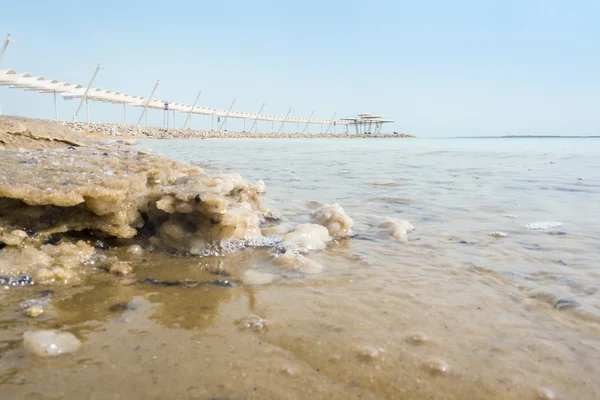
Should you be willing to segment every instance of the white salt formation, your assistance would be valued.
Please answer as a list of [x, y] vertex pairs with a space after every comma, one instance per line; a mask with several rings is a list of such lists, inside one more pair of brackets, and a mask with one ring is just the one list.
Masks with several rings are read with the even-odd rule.
[[310, 250], [322, 250], [326, 248], [327, 244], [331, 239], [331, 238], [327, 229], [321, 225], [311, 224], [301, 224], [297, 226], [290, 232], [284, 236], [283, 241], [295, 243], [297, 245]]
[[383, 233], [388, 234], [392, 236], [396, 239], [401, 242], [408, 242], [408, 233], [414, 231], [414, 226], [410, 222], [402, 220], [398, 221], [394, 220], [389, 220], [379, 225], [379, 227]]
[[329, 205], [325, 205], [316, 210], [314, 214], [314, 222], [327, 228], [330, 236], [340, 239], [341, 238], [351, 237], [352, 233], [351, 229], [353, 225], [353, 221], [346, 213], [343, 208], [336, 203]]
[[31, 332], [26, 332], [23, 334], [24, 338], [24, 346], [27, 350], [36, 355], [42, 357], [51, 357], [58, 356], [62, 354], [73, 353], [77, 351], [81, 346], [81, 341], [71, 333], [67, 332], [62, 332], [55, 330], [41, 330], [43, 331]]

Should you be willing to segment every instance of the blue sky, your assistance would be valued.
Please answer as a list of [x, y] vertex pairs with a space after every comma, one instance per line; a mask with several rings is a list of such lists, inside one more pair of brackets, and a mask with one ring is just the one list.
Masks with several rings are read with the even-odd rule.
[[[308, 116], [314, 108], [316, 118], [345, 117], [361, 112], [379, 113], [397, 121], [388, 129], [425, 137], [521, 134], [600, 135], [600, 2], [592, 0], [414, 1], [185, 1], [31, 1], [6, 1], [0, 8], [0, 36], [11, 33], [17, 44], [9, 47], [0, 67], [86, 85], [98, 61], [103, 65], [94, 86], [147, 97], [157, 79], [162, 80], [156, 96], [160, 99], [191, 104], [201, 88], [200, 105], [227, 109], [235, 96], [235, 110], [255, 112], [266, 102], [265, 113], [284, 116], [291, 106], [293, 116]], [[52, 96], [1, 87], [0, 104], [4, 113], [53, 118]], [[122, 106], [91, 102], [90, 115], [92, 121], [123, 121]], [[70, 119], [77, 102], [59, 101], [60, 118]], [[195, 127], [210, 127], [210, 117], [194, 117]], [[151, 111], [150, 122], [162, 126], [162, 111]], [[139, 117], [141, 109], [129, 109], [128, 119]], [[231, 122], [229, 129], [241, 128], [241, 122]], [[270, 130], [270, 123], [260, 125], [261, 130]], [[182, 124], [184, 117], [178, 116], [177, 124]]]

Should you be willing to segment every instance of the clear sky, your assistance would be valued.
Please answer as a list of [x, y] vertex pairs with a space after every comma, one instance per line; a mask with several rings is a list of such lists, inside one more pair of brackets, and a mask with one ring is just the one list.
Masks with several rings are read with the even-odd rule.
[[[0, 67], [86, 85], [98, 61], [103, 65], [94, 86], [147, 97], [157, 79], [162, 80], [156, 96], [160, 99], [191, 104], [200, 88], [203, 92], [199, 104], [226, 110], [235, 96], [237, 111], [257, 112], [264, 100], [266, 114], [285, 115], [291, 106], [293, 116], [307, 116], [316, 108], [315, 118], [345, 117], [361, 112], [379, 113], [396, 121], [389, 129], [424, 137], [523, 134], [600, 135], [600, 0], [520, 0], [324, 1], [197, 1], [60, 1], [4, 1], [0, 7], [0, 36], [10, 32], [17, 43], [9, 47]], [[0, 106], [4, 113], [52, 118], [54, 114], [52, 95], [0, 87]], [[90, 116], [93, 121], [123, 121], [123, 110], [119, 105], [90, 103]], [[60, 118], [70, 120], [77, 102], [59, 100]], [[210, 116], [195, 117], [195, 127], [210, 127]], [[159, 126], [163, 123], [162, 111], [151, 111], [150, 120]], [[138, 119], [141, 109], [129, 109], [128, 119]], [[229, 129], [241, 128], [241, 122], [233, 122]], [[261, 130], [270, 130], [270, 123], [263, 123]]]

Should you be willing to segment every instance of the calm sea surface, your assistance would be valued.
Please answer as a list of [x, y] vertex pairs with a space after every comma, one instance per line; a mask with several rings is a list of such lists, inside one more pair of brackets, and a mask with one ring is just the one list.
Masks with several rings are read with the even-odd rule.
[[[255, 308], [262, 318], [278, 321], [270, 341], [345, 385], [349, 394], [362, 391], [380, 397], [429, 396], [440, 398], [512, 397], [533, 398], [553, 395], [584, 399], [600, 398], [600, 215], [600, 139], [527, 139], [314, 140], [207, 140], [141, 141], [140, 146], [171, 157], [203, 165], [207, 171], [235, 171], [250, 180], [263, 179], [267, 185], [265, 204], [284, 213], [283, 222], [268, 233], [284, 233], [296, 224], [309, 221], [313, 209], [321, 204], [339, 203], [354, 220], [356, 236], [311, 256], [325, 266], [323, 273], [272, 284], [256, 291]], [[379, 233], [377, 225], [387, 219], [409, 220], [416, 228], [405, 244]], [[261, 261], [245, 267], [265, 272], [277, 272], [277, 267]], [[290, 397], [300, 393], [289, 387]]]
[[[5, 305], [0, 316], [0, 398], [165, 399], [600, 399], [600, 139], [385, 139], [311, 140], [140, 140], [136, 146], [202, 166], [208, 171], [237, 171], [247, 180], [263, 179], [268, 187], [262, 204], [283, 214], [281, 222], [265, 224], [262, 234], [281, 237], [298, 224], [310, 222], [314, 210], [324, 204], [339, 203], [354, 220], [354, 238], [331, 242], [325, 250], [308, 253], [312, 268], [295, 268], [277, 263], [274, 248], [256, 247], [221, 256], [183, 257], [146, 249], [134, 256], [115, 245], [104, 253], [135, 262], [134, 277], [116, 278], [106, 273], [90, 271], [79, 284], [53, 288], [52, 308], [35, 322], [18, 314], [19, 304], [34, 295], [35, 288], [1, 293]], [[76, 354], [49, 359], [34, 359], [21, 348], [24, 330], [58, 328], [73, 332], [85, 343]], [[378, 227], [389, 219], [409, 221], [416, 227], [404, 244]], [[143, 284], [146, 278], [169, 282], [229, 280], [235, 287]], [[256, 286], [243, 278], [249, 273], [262, 277], [271, 273], [272, 282]]]

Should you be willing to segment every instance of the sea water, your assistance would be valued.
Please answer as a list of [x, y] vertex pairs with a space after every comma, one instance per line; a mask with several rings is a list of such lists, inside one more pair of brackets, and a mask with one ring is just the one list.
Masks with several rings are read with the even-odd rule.
[[[600, 139], [512, 139], [424, 139], [140, 140], [136, 146], [215, 171], [239, 172], [246, 180], [265, 180], [267, 190], [262, 204], [281, 213], [281, 221], [264, 225], [263, 234], [280, 238], [299, 224], [310, 222], [314, 211], [324, 204], [338, 203], [354, 221], [353, 238], [330, 241], [326, 249], [302, 254], [309, 268], [275, 262], [277, 247], [250, 247], [225, 256], [185, 257], [141, 250], [134, 278], [117, 279], [93, 272], [78, 286], [55, 288], [51, 310], [36, 322], [36, 329], [60, 329], [74, 333], [83, 343], [77, 353], [42, 362], [24, 353], [17, 339], [33, 323], [9, 313], [21, 292], [3, 297], [7, 302], [0, 339], [0, 392], [10, 397], [127, 398], [453, 399], [600, 399], [600, 240]], [[402, 242], [380, 226], [389, 221], [407, 221], [415, 227]], [[153, 285], [146, 282], [204, 281], [226, 279], [231, 285]]]

